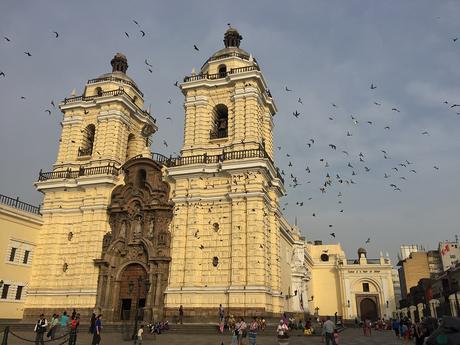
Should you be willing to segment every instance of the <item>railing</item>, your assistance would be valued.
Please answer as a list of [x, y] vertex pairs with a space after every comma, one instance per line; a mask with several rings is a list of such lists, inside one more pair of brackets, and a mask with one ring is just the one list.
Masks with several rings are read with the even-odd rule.
[[240, 53], [235, 52], [231, 52], [231, 53], [224, 54], [213, 57], [210, 57], [205, 63], [212, 61], [215, 61], [223, 59], [230, 57], [236, 57], [249, 61], [250, 56]]
[[80, 148], [79, 146], [78, 151], [78, 157], [89, 156], [93, 155], [92, 154], [92, 147], [86, 148]]
[[108, 76], [110, 77], [106, 77], [91, 79], [87, 81], [87, 84], [92, 84], [100, 82], [111, 81], [120, 82], [120, 83], [129, 85], [135, 89], [142, 97], [144, 96], [143, 94], [138, 88], [135, 84], [134, 82], [127, 80], [121, 79], [123, 78], [119, 78], [112, 76]]
[[[367, 264], [380, 264], [380, 259], [367, 259]], [[347, 264], [359, 264], [359, 260], [357, 259], [347, 259]]]
[[228, 136], [228, 130], [226, 129], [223, 129], [219, 130], [210, 130], [210, 139], [216, 139], [227, 138]]
[[118, 96], [123, 95], [127, 97], [136, 107], [144, 116], [148, 117], [153, 121], [151, 122], [156, 123], [156, 119], [151, 116], [147, 111], [142, 109], [135, 103], [133, 98], [129, 95], [122, 89], [116, 89], [118, 90], [104, 91], [97, 95], [89, 96], [85, 96], [83, 95], [64, 99], [64, 104], [72, 103], [82, 101], [92, 101], [97, 98], [108, 96]]
[[80, 166], [78, 170], [73, 170], [69, 169], [61, 171], [43, 172], [40, 169], [38, 180], [43, 181], [55, 179], [73, 179], [77, 178], [81, 176], [106, 175], [119, 176], [120, 169], [110, 164], [106, 166], [88, 167]]
[[224, 78], [229, 75], [241, 73], [251, 71], [255, 71], [255, 70], [259, 71], [260, 69], [258, 66], [254, 65], [253, 66], [249, 66], [231, 69], [229, 72], [221, 72], [213, 74], [209, 74], [207, 73], [189, 76], [184, 77], [184, 82], [188, 82], [206, 79], [207, 80], [212, 80]]
[[[255, 158], [267, 158], [274, 167], [274, 163], [268, 154], [265, 150], [263, 146], [258, 147], [260, 148], [254, 149], [243, 150], [228, 152], [224, 152], [218, 155], [206, 155], [208, 154], [190, 156], [182, 157], [169, 158], [163, 155], [157, 153], [153, 153], [153, 159], [166, 166], [169, 167], [181, 166], [195, 164], [217, 164], [215, 163], [231, 160], [237, 160]], [[284, 184], [284, 179], [280, 174], [278, 169], [276, 169], [277, 178], [279, 178]]]
[[23, 211], [40, 215], [40, 206], [36, 206], [20, 201], [18, 196], [16, 199], [0, 194], [0, 204], [3, 204], [20, 210]]

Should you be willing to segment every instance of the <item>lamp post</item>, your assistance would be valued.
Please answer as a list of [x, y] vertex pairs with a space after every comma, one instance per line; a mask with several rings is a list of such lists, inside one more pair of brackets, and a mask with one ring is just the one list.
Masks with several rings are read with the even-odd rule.
[[[145, 280], [141, 277], [138, 277], [137, 282], [136, 306], [135, 311], [135, 319], [132, 337], [133, 340], [136, 339], [138, 326], [139, 316], [139, 310], [140, 294], [142, 285], [145, 285], [144, 286], [146, 290], [146, 298], [149, 290], [150, 284], [149, 280]], [[134, 283], [130, 282], [128, 286], [129, 290], [130, 288], [130, 293], [131, 293], [134, 287]]]

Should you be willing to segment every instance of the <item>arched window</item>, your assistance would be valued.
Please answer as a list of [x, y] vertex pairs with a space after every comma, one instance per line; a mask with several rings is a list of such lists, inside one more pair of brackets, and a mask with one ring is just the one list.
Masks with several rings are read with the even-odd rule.
[[128, 159], [134, 156], [135, 156], [135, 145], [134, 138], [135, 138], [134, 134], [130, 133], [128, 137], [126, 152], [126, 159]]
[[95, 90], [95, 95], [98, 96], [102, 96], [103, 92], [101, 87], [97, 87]]
[[220, 65], [218, 68], [219, 77], [222, 78], [226, 77], [227, 71], [227, 69], [226, 65]]
[[91, 156], [93, 151], [94, 140], [95, 136], [95, 127], [93, 124], [89, 124], [83, 131], [82, 145], [81, 146], [78, 152], [78, 156]]
[[224, 138], [228, 137], [228, 107], [222, 104], [218, 104], [213, 111], [213, 127], [210, 134], [210, 139]]

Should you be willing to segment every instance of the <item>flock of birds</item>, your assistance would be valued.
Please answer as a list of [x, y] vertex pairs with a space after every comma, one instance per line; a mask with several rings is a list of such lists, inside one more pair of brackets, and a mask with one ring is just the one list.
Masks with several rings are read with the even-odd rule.
[[[317, 138], [311, 138], [305, 141], [305, 156], [301, 157], [296, 157], [283, 149], [281, 145], [277, 147], [278, 154], [286, 155], [287, 166], [279, 171], [284, 176], [287, 186], [293, 191], [303, 185], [311, 185], [310, 175], [313, 169], [311, 165], [304, 166], [302, 176], [295, 172], [298, 165], [305, 158], [310, 156], [309, 150], [318, 149], [322, 150], [327, 148], [328, 151], [321, 151], [321, 157], [318, 162], [310, 162], [317, 165], [325, 171], [320, 185], [314, 187], [320, 195], [332, 192], [333, 186], [350, 186], [359, 184], [359, 175], [375, 173], [387, 181], [387, 186], [396, 192], [402, 192], [404, 188], [402, 183], [410, 179], [410, 174], [417, 174], [416, 162], [406, 159], [402, 161], [392, 161], [390, 150], [382, 148], [379, 153], [382, 160], [391, 162], [392, 166], [386, 171], [376, 171], [368, 162], [368, 154], [362, 150], [357, 154], [353, 154], [348, 148], [332, 142], [323, 142]], [[355, 134], [354, 128], [361, 126], [377, 127], [376, 120], [366, 119], [354, 114], [350, 114], [348, 126], [343, 133], [344, 137], [351, 139]], [[123, 31], [125, 39], [143, 38], [148, 34], [136, 19], [132, 19], [137, 31], [137, 37], [133, 32]], [[304, 116], [302, 109], [304, 102], [300, 96], [296, 95], [291, 101], [298, 104], [292, 115], [295, 120], [301, 120]], [[338, 114], [340, 107], [337, 103], [331, 103], [332, 113], [328, 118], [331, 123], [335, 122], [338, 115], [343, 118], [343, 114]], [[303, 200], [297, 200], [294, 204], [298, 207], [305, 207], [313, 198], [314, 192]], [[454, 103], [444, 100], [443, 104], [453, 111], [460, 107], [460, 104]], [[56, 106], [53, 98], [50, 102], [51, 107], [44, 109], [45, 114], [52, 115]], [[153, 65], [147, 57], [144, 61], [148, 73], [153, 73]], [[341, 190], [337, 193], [337, 204], [342, 205], [345, 192]], [[285, 86], [283, 90], [289, 98], [296, 93], [292, 88]], [[390, 106], [388, 110], [400, 116], [404, 115], [398, 107]], [[50, 37], [56, 39], [61, 38], [58, 31], [50, 31]], [[378, 89], [378, 85], [373, 82], [368, 86], [371, 93]], [[373, 107], [384, 108], [382, 101], [373, 101]], [[8, 45], [14, 40], [9, 36], [3, 35], [3, 39]], [[7, 71], [0, 70], [0, 77], [6, 79], [8, 75]], [[419, 135], [430, 136], [429, 130], [421, 130]], [[381, 127], [385, 131], [390, 131], [391, 127], [388, 123]], [[24, 54], [32, 59], [33, 53], [25, 49]], [[193, 44], [193, 50], [198, 53], [200, 50], [197, 44]], [[340, 159], [335, 154], [332, 159], [331, 152], [340, 153]], [[336, 238], [336, 232], [328, 232], [331, 237]], [[166, 116], [164, 120], [173, 121], [172, 116]], [[284, 211], [290, 202], [285, 202], [282, 207]], [[168, 142], [163, 140], [164, 147], [168, 149]], [[432, 169], [439, 170], [438, 165], [433, 164]], [[318, 212], [313, 212], [311, 217], [318, 217]], [[176, 81], [172, 84], [178, 88], [180, 83]], [[455, 44], [459, 38], [456, 37], [451, 39]], [[21, 95], [19, 99], [24, 100], [27, 96]], [[171, 105], [173, 100], [169, 98], [167, 103]], [[367, 238], [364, 242], [369, 244], [371, 239]], [[340, 207], [339, 213], [343, 213], [344, 209]], [[332, 222], [328, 227], [333, 228]], [[460, 112], [455, 113], [460, 116]]]

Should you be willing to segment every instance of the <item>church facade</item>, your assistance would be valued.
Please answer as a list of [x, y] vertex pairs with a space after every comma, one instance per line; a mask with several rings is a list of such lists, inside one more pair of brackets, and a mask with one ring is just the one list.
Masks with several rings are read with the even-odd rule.
[[[180, 157], [170, 158], [150, 152], [151, 136], [158, 130], [155, 121], [144, 108], [143, 93], [127, 74], [128, 62], [124, 55], [118, 54], [111, 60], [112, 72], [88, 81], [81, 96], [73, 95], [59, 104], [64, 117], [57, 161], [50, 172], [40, 172], [36, 187], [44, 194], [43, 223], [37, 245], [24, 313], [25, 318], [75, 308], [84, 316], [94, 312], [103, 314], [107, 321], [120, 321], [139, 317], [149, 321], [177, 315], [179, 306], [183, 306], [186, 317], [201, 319], [208, 316], [215, 318], [217, 308], [221, 303], [229, 314], [249, 316], [254, 315], [278, 316], [284, 312], [301, 313], [317, 311], [318, 303], [328, 305], [328, 298], [322, 286], [334, 280], [334, 306], [319, 310], [321, 315], [338, 313], [346, 318], [353, 316], [344, 305], [350, 288], [338, 280], [323, 275], [325, 264], [316, 257], [316, 249], [307, 243], [296, 226], [291, 226], [282, 214], [279, 201], [285, 193], [284, 182], [275, 165], [273, 153], [273, 118], [277, 109], [256, 59], [240, 47], [242, 36], [231, 27], [224, 35], [224, 47], [206, 60], [199, 72], [186, 77], [180, 86], [185, 98], [184, 139]], [[380, 305], [389, 295], [380, 293], [376, 303]], [[338, 269], [338, 276], [349, 274], [345, 269]]]

